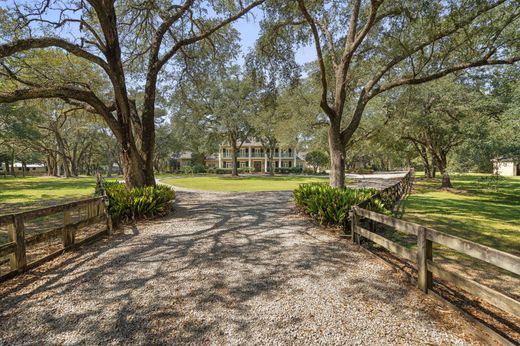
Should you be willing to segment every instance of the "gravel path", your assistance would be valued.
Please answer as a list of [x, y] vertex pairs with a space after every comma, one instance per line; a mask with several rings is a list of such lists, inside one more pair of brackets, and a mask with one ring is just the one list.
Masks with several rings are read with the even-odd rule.
[[296, 214], [288, 192], [240, 194], [197, 193], [179, 191], [176, 211], [172, 217], [129, 227], [121, 235], [85, 247], [77, 252], [70, 253], [29, 273], [0, 285], [0, 344], [162, 344], [227, 345], [378, 345], [472, 344], [465, 322], [455, 313], [441, 307], [434, 300], [402, 282], [399, 276], [372, 256]]

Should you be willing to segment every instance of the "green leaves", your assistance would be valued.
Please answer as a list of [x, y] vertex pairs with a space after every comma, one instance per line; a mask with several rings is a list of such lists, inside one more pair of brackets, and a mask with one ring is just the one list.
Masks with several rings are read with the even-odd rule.
[[[369, 198], [376, 193], [376, 189], [370, 189], [366, 188], [360, 189], [352, 189], [348, 188], [340, 189], [333, 188], [325, 183], [310, 183], [308, 184], [301, 184], [294, 192], [295, 202], [305, 213], [309, 214], [318, 220], [322, 224], [331, 224], [342, 225], [347, 221], [349, 212], [353, 205], [355, 205]], [[382, 205], [378, 204], [381, 209], [384, 209]]]
[[105, 187], [107, 195], [109, 199], [109, 212], [116, 220], [126, 220], [153, 217], [168, 212], [172, 207], [172, 203], [175, 198], [175, 192], [169, 187], [160, 185], [152, 187], [153, 186], [146, 187], [127, 189], [124, 184], [115, 182], [105, 182]]

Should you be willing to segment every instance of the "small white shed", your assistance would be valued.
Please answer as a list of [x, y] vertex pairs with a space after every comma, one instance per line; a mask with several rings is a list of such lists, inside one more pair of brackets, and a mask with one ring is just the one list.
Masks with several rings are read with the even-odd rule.
[[505, 176], [516, 176], [520, 175], [520, 160], [512, 158], [497, 158], [492, 160], [493, 164], [493, 168], [494, 174]]

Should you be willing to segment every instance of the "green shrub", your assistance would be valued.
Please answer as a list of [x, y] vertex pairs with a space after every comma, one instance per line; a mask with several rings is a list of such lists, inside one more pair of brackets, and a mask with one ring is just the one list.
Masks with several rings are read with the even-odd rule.
[[104, 184], [109, 203], [109, 212], [113, 219], [117, 221], [123, 221], [142, 218], [147, 218], [165, 214], [171, 210], [175, 196], [175, 192], [170, 187], [162, 185], [138, 188], [127, 190], [123, 183], [113, 182], [105, 182]]
[[314, 170], [309, 168], [306, 168], [303, 170], [303, 174], [309, 175], [313, 175], [315, 174]]
[[207, 173], [210, 174], [216, 174], [216, 172], [217, 168], [213, 167], [208, 167], [207, 169]]
[[308, 175], [315, 175], [317, 176], [322, 175], [326, 175], [325, 171], [322, 171], [314, 172], [314, 170], [309, 168], [305, 168], [304, 170], [303, 168], [303, 174]]
[[190, 166], [184, 166], [180, 167], [180, 173], [183, 174], [193, 174], [194, 172], [192, 167]]
[[[367, 188], [361, 189], [350, 189], [352, 188], [336, 189], [331, 187], [326, 183], [310, 183], [306, 184], [301, 184], [294, 192], [295, 202], [305, 213], [309, 214], [315, 218], [322, 224], [335, 224], [342, 225], [347, 221], [349, 212], [352, 206], [357, 204], [367, 199], [376, 193], [376, 190]], [[377, 204], [378, 207], [385, 207]]]
[[200, 164], [196, 164], [192, 166], [192, 169], [193, 173], [198, 174], [202, 173], [206, 173], [207, 170], [205, 165]]
[[278, 167], [276, 168], [275, 169], [275, 173], [284, 174], [301, 174], [303, 171], [303, 167]]
[[232, 172], [232, 168], [217, 168], [215, 171], [216, 174], [231, 174]]

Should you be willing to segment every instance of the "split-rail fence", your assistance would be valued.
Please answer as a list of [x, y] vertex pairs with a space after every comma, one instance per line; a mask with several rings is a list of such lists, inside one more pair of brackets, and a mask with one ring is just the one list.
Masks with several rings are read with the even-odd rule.
[[[7, 226], [8, 242], [0, 245], [0, 258], [8, 256], [10, 271], [0, 276], [0, 281], [8, 279], [20, 273], [24, 272], [60, 255], [64, 252], [79, 246], [103, 235], [110, 235], [112, 231], [112, 219], [108, 212], [108, 205], [107, 196], [84, 199], [59, 205], [0, 216], [0, 226]], [[58, 250], [43, 255], [30, 262], [28, 260], [27, 250], [29, 246], [33, 246], [61, 237], [61, 245]], [[33, 232], [26, 234], [26, 223], [40, 218], [51, 217], [54, 225], [58, 219], [59, 226], [48, 230]], [[88, 227], [96, 224], [102, 224], [101, 230], [96, 230], [94, 233], [90, 232], [79, 241], [77, 236]]]
[[[520, 276], [520, 257], [486, 246], [417, 224], [369, 210], [372, 202], [377, 199], [381, 200], [387, 205], [397, 205], [400, 199], [410, 192], [413, 182], [413, 171], [409, 171], [407, 175], [397, 183], [377, 193], [373, 196], [357, 205], [352, 207], [350, 214], [350, 234], [353, 242], [360, 244], [362, 238], [368, 239], [401, 258], [408, 260], [417, 272], [417, 284], [420, 289], [427, 293], [432, 287], [434, 279], [438, 278], [481, 299], [486, 302], [520, 319], [520, 302], [494, 289], [467, 278], [457, 272], [451, 271], [433, 261], [433, 243], [438, 244]], [[409, 248], [390, 240], [375, 232], [376, 224], [381, 224], [396, 230], [416, 237], [416, 248]]]

